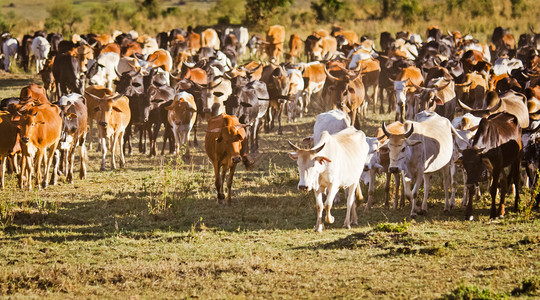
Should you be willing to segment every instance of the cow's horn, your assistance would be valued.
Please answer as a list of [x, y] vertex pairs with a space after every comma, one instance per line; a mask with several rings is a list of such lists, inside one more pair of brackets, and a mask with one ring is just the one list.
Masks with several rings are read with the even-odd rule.
[[387, 137], [391, 137], [392, 135], [387, 129], [385, 122], [383, 122], [382, 127], [383, 132]]
[[293, 150], [298, 151], [300, 148], [295, 145], [290, 141], [288, 141], [288, 143]]
[[324, 148], [325, 144], [324, 142], [322, 145], [315, 149], [310, 150], [314, 153], [318, 153], [319, 152]]
[[472, 85], [473, 82], [471, 81], [472, 82], [457, 84], [454, 85], [457, 87], [470, 87], [468, 86]]
[[458, 105], [464, 110], [470, 112], [470, 111], [474, 111], [474, 110], [465, 104], [460, 100], [458, 98]]
[[333, 80], [337, 81], [341, 81], [342, 80], [330, 74], [327, 69], [325, 65], [324, 67], [324, 70], [326, 75]]
[[411, 127], [407, 133], [405, 133], [404, 137], [407, 138], [414, 132], [414, 126], [415, 125], [411, 124]]
[[502, 99], [499, 99], [498, 103], [496, 103], [498, 104], [489, 109], [490, 114], [491, 113], [494, 113], [496, 111], [501, 107], [502, 103]]
[[120, 76], [122, 75], [118, 73], [120, 72], [118, 72], [116, 67], [114, 67], [114, 70], [118, 78], [122, 77]]
[[96, 100], [101, 100], [101, 98], [93, 94], [92, 94], [87, 91], [85, 91], [85, 95], [86, 95]]

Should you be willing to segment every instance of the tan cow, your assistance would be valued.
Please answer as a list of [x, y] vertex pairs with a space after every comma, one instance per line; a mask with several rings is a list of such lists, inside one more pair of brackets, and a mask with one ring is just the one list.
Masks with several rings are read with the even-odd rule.
[[214, 29], [210, 28], [205, 30], [201, 33], [201, 46], [203, 47], [207, 47], [212, 48], [215, 50], [219, 50], [220, 48], [220, 42], [219, 37], [217, 33]]
[[0, 140], [0, 158], [1, 162], [0, 181], [0, 185], [1, 189], [4, 189], [4, 178], [6, 167], [6, 160], [8, 156], [13, 154], [19, 149], [20, 149], [18, 129], [16, 123], [12, 121], [12, 117], [10, 113], [4, 111], [0, 111], [0, 136], [3, 136]]
[[[85, 95], [94, 98], [97, 102], [97, 106], [93, 108], [95, 113], [94, 117], [98, 124], [99, 136], [101, 141], [102, 161], [100, 170], [103, 171], [106, 169], [106, 162], [105, 162], [107, 150], [111, 150], [111, 165], [112, 169], [116, 169], [115, 155], [115, 151], [120, 152], [120, 166], [124, 168], [125, 162], [124, 155], [122, 150], [124, 141], [123, 137], [127, 126], [131, 117], [131, 112], [129, 106], [129, 99], [126, 97], [118, 94], [110, 95], [99, 98], [85, 91]], [[108, 144], [109, 149], [106, 148]]]
[[268, 56], [270, 61], [279, 64], [280, 58], [283, 52], [283, 44], [285, 40], [285, 28], [280, 25], [275, 25], [270, 27], [267, 33], [266, 40], [265, 45], [266, 43], [266, 52]]
[[227, 171], [229, 171], [227, 182], [228, 193], [225, 205], [231, 205], [231, 195], [233, 178], [237, 163], [242, 161], [241, 153], [242, 143], [246, 136], [246, 133], [244, 129], [245, 125], [240, 124], [237, 117], [224, 114], [222, 114], [213, 118], [209, 119], [207, 132], [205, 138], [205, 150], [214, 167], [216, 189], [218, 193], [217, 198], [217, 203], [222, 204], [225, 199], [223, 188], [223, 181]]
[[168, 121], [172, 128], [175, 139], [175, 154], [181, 153], [181, 147], [185, 145], [186, 149], [186, 156], [190, 156], [189, 147], [189, 135], [195, 123], [197, 115], [197, 109], [195, 101], [192, 95], [186, 92], [177, 93], [172, 103], [164, 109], [168, 111], [167, 115]]

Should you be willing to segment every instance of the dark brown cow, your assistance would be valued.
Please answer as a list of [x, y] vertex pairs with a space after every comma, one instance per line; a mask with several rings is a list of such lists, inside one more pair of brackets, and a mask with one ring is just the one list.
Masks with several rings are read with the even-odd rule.
[[12, 115], [5, 111], [0, 111], [0, 136], [3, 136], [0, 140], [0, 158], [1, 162], [0, 179], [0, 185], [1, 189], [4, 189], [4, 177], [6, 169], [6, 161], [9, 156], [15, 154], [19, 150], [20, 150], [18, 129], [17, 124], [12, 121]]
[[[365, 88], [362, 79], [361, 71], [356, 73], [339, 66], [340, 71], [331, 71], [325, 70], [327, 77], [324, 88], [323, 95], [332, 102], [333, 109], [340, 109], [349, 114], [351, 119], [351, 125], [355, 126], [358, 110], [364, 105], [365, 95]], [[362, 109], [360, 113], [364, 113]]]
[[[490, 218], [503, 217], [505, 213], [504, 201], [510, 183], [514, 184], [516, 194], [514, 208], [517, 212], [519, 200], [519, 196], [521, 133], [521, 129], [515, 116], [502, 112], [482, 119], [473, 140], [471, 147], [463, 151], [461, 160], [467, 175], [467, 185], [469, 197], [474, 197], [475, 191], [482, 176], [483, 172], [487, 171], [491, 174], [490, 183], [491, 181], [490, 192], [492, 201], [490, 214]], [[469, 198], [465, 216], [466, 220], [472, 220], [472, 198]], [[501, 198], [498, 211], [496, 208], [496, 198], [498, 189], [500, 190], [499, 194]], [[504, 168], [510, 165], [510, 172], [507, 177], [503, 172]]]
[[238, 120], [235, 116], [231, 116], [222, 114], [213, 118], [209, 119], [207, 132], [205, 138], [205, 150], [214, 167], [215, 179], [215, 184], [217, 191], [217, 203], [222, 204], [225, 199], [223, 188], [223, 181], [226, 175], [227, 171], [229, 171], [227, 182], [228, 193], [225, 204], [231, 206], [231, 195], [233, 178], [237, 163], [242, 162], [241, 152], [242, 142], [247, 134], [244, 129], [245, 125], [240, 124]]

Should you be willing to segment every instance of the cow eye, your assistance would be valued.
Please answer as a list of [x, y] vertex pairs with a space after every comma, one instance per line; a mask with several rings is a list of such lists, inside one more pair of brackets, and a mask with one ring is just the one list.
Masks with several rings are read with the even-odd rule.
[[401, 150], [401, 152], [404, 152], [406, 149], [404, 146]]

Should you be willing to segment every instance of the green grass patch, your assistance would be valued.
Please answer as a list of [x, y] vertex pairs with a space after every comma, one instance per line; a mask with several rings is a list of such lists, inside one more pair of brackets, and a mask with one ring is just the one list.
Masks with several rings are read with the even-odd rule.
[[407, 222], [403, 222], [401, 223], [380, 223], [375, 226], [374, 230], [382, 232], [396, 232], [401, 233], [406, 231], [410, 227], [411, 223]]

